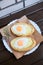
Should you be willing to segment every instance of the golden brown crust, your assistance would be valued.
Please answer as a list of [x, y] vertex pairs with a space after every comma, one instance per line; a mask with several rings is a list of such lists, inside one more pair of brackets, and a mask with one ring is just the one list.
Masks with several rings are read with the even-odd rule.
[[20, 23], [22, 22], [18, 23], [15, 23], [13, 26], [16, 24], [23, 24], [31, 27], [32, 28], [32, 32], [31, 32], [28, 34], [29, 33], [25, 34], [16, 34], [12, 28], [12, 25], [10, 29], [10, 30], [13, 35], [20, 36], [29, 36], [33, 34], [35, 30], [35, 27], [34, 29], [33, 25], [25, 23]]
[[[18, 36], [21, 37], [26, 37], [24, 36], [28, 37], [32, 35], [35, 31], [35, 30], [34, 26], [30, 23], [24, 22], [19, 22], [21, 21], [17, 22], [12, 25], [10, 29], [12, 35], [16, 36], [15, 35], [18, 37]], [[17, 24], [24, 24], [28, 26], [30, 25], [31, 29], [32, 27], [32, 32], [28, 34], [24, 35], [25, 34], [20, 34], [22, 35], [14, 33], [14, 30], [11, 29], [13, 27], [12, 26], [13, 26]], [[33, 38], [32, 41], [33, 39], [33, 44], [29, 47], [21, 49], [13, 48], [11, 44], [10, 42], [10, 44], [11, 48], [16, 51], [21, 52], [27, 51], [32, 49], [32, 48], [36, 46], [36, 42]]]
[[[35, 47], [36, 46], [36, 42], [32, 37], [33, 42], [31, 46], [24, 48], [21, 49], [13, 47], [11, 44], [11, 41], [10, 44], [11, 48], [16, 51], [21, 52], [28, 51]], [[28, 37], [27, 36], [27, 38], [28, 38]]]

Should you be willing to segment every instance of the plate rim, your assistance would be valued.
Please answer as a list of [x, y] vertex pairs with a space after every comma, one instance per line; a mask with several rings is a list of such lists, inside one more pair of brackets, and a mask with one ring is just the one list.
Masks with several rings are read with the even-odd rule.
[[[32, 53], [39, 47], [40, 43], [32, 49], [30, 51], [26, 52], [24, 55], [28, 55]], [[12, 51], [10, 47], [8, 47], [8, 44], [7, 47], [6, 46], [5, 43], [7, 43], [6, 40], [2, 37], [2, 40], [5, 47], [11, 53], [12, 53]], [[37, 23], [29, 19], [29, 21], [31, 21], [30, 23], [35, 27], [34, 24], [39, 28], [40, 32], [38, 31], [41, 34], [41, 30], [40, 27], [37, 25]], [[18, 19], [16, 19], [12, 21], [8, 25], [9, 25], [17, 21]], [[9, 48], [9, 49], [8, 48]]]

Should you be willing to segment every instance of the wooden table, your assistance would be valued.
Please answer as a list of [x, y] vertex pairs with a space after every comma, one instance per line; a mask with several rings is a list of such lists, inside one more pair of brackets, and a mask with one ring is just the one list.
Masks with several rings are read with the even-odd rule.
[[[34, 52], [32, 54], [24, 56], [18, 60], [13, 56], [14, 55], [10, 53], [4, 46], [2, 41], [2, 37], [0, 33], [0, 65], [43, 65], [43, 46], [43, 42], [41, 42], [42, 44], [40, 44], [39, 48]], [[41, 3], [40, 3], [36, 5], [25, 9], [17, 13], [11, 15], [10, 13], [10, 16], [0, 19], [0, 28], [1, 28], [6, 25], [13, 20], [19, 18], [24, 15], [25, 15], [30, 19], [36, 22], [39, 26], [41, 30], [43, 36], [43, 2]]]

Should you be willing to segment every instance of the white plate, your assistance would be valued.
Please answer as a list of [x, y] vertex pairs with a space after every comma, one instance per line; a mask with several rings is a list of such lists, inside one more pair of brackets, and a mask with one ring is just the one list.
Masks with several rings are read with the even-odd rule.
[[[41, 31], [39, 27], [34, 21], [30, 20], [29, 20], [31, 24], [35, 27], [37, 31], [41, 34]], [[2, 38], [3, 43], [6, 48], [6, 49], [12, 53], [12, 50], [11, 49], [4, 38]], [[31, 54], [32, 53], [39, 47], [40, 43], [32, 49], [23, 55]], [[14, 20], [7, 25], [9, 25], [17, 21], [17, 20], [18, 19]]]

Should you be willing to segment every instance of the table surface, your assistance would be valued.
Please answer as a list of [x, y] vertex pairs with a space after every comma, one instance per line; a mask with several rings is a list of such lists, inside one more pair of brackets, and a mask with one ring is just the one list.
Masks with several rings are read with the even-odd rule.
[[[2, 37], [0, 33], [0, 65], [43, 65], [43, 42], [41, 42], [41, 43], [37, 50], [31, 54], [29, 55], [24, 56], [18, 60], [15, 58], [15, 56], [8, 51], [7, 50], [4, 46], [2, 41]], [[42, 3], [38, 3], [38, 4], [31, 7], [25, 9], [21, 11], [11, 15], [10, 13], [10, 16], [0, 19], [0, 28], [1, 28], [6, 25], [13, 20], [19, 18], [24, 15], [25, 15], [30, 19], [36, 22], [39, 26], [41, 30], [43, 36], [43, 1]]]

